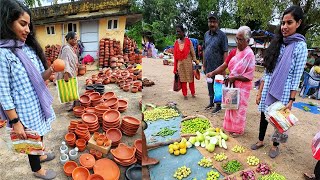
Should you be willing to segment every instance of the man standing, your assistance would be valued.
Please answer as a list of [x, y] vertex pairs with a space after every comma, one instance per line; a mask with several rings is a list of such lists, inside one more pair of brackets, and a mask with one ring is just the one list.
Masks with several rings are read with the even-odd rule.
[[[203, 69], [205, 73], [211, 72], [223, 64], [228, 54], [228, 41], [227, 37], [224, 32], [222, 32], [219, 28], [219, 20], [217, 15], [214, 11], [210, 11], [208, 15], [208, 24], [209, 30], [205, 33], [204, 38], [204, 48], [203, 46], [204, 51], [203, 58], [204, 58], [203, 63]], [[214, 97], [213, 80], [212, 82], [208, 83], [207, 82], [210, 99], [209, 105], [205, 109], [210, 109], [214, 107]], [[221, 109], [221, 105], [222, 104], [218, 103], [213, 111], [213, 113], [218, 113]], [[211, 78], [214, 80], [214, 77]]]

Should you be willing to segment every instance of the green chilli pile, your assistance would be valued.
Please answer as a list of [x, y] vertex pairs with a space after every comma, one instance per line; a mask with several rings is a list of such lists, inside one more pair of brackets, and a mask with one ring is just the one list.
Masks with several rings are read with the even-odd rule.
[[203, 157], [198, 163], [199, 166], [207, 168], [207, 167], [211, 167], [212, 165], [212, 160], [205, 157]]
[[286, 178], [282, 175], [279, 174], [275, 172], [274, 172], [271, 174], [259, 177], [258, 180], [286, 180]]
[[160, 119], [167, 120], [171, 118], [179, 116], [179, 113], [175, 110], [171, 108], [165, 108], [157, 107], [151, 110], [148, 110], [143, 112], [144, 114], [144, 120], [147, 121], [155, 121]]
[[191, 174], [191, 169], [186, 167], [187, 166], [181, 166], [183, 167], [179, 167], [175, 172], [173, 176], [175, 178], [179, 180], [180, 180], [187, 177]]
[[163, 127], [165, 128], [161, 128], [161, 130], [152, 136], [161, 136], [162, 137], [171, 136], [178, 130], [173, 130], [167, 127]]
[[232, 161], [229, 161], [226, 163], [222, 165], [223, 170], [227, 173], [230, 174], [232, 174], [242, 169], [242, 165], [239, 161], [235, 160], [230, 160]]
[[212, 170], [207, 173], [207, 176], [206, 180], [218, 180], [220, 176], [220, 174], [216, 171]]
[[207, 119], [197, 117], [197, 118], [192, 119], [183, 121], [181, 124], [182, 124], [181, 131], [181, 133], [187, 134], [196, 133], [198, 130], [200, 133], [204, 133], [207, 129], [211, 127], [210, 124], [209, 120]]

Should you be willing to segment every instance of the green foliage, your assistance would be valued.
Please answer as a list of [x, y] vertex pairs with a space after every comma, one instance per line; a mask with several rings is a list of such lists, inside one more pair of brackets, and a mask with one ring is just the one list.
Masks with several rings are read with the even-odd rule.
[[137, 43], [137, 45], [139, 49], [142, 49], [142, 43], [141, 45], [142, 35], [142, 22], [138, 22], [133, 25], [134, 26], [129, 27], [127, 33], [126, 31], [126, 35], [130, 38], [134, 39]]
[[25, 0], [24, 2], [26, 6], [27, 6], [31, 8], [37, 6], [35, 5], [42, 6], [41, 1], [42, 0]]

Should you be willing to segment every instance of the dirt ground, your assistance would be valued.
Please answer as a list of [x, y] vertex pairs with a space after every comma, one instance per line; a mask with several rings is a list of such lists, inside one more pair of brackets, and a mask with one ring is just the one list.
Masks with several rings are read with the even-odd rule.
[[[269, 124], [266, 136], [264, 148], [252, 152], [253, 154], [261, 159], [268, 159], [276, 171], [283, 175], [289, 180], [298, 180], [303, 179], [303, 173], [305, 172], [312, 173], [315, 166], [316, 160], [312, 158], [311, 145], [311, 141], [313, 137], [319, 130], [319, 124], [320, 116], [318, 115], [303, 111], [293, 107], [292, 111], [299, 119], [299, 124], [292, 128], [289, 133], [289, 139], [287, 143], [280, 145], [280, 154], [276, 159], [271, 159], [268, 155], [269, 150], [272, 143], [270, 140], [270, 136], [273, 132], [273, 128]], [[181, 92], [176, 92], [172, 91], [173, 79], [173, 66], [166, 66], [162, 65], [162, 60], [158, 59], [143, 59], [143, 76], [155, 82], [155, 85], [151, 87], [144, 87], [143, 92], [143, 103], [153, 103], [159, 105], [164, 105], [170, 101], [176, 102], [183, 115], [189, 116], [187, 115], [201, 114], [209, 118], [215, 127], [222, 127], [224, 112], [223, 111], [214, 116], [210, 111], [205, 111], [204, 107], [208, 104], [209, 100], [207, 88], [204, 75], [202, 75], [200, 81], [196, 80], [196, 98], [191, 98], [190, 91], [188, 92], [189, 98], [188, 100], [184, 100]], [[255, 99], [257, 90], [252, 90], [247, 114], [247, 120], [245, 133], [242, 137], [238, 137], [237, 140], [242, 145], [248, 148], [254, 143], [258, 141], [258, 133], [260, 118], [260, 114], [255, 103]], [[301, 102], [309, 102], [320, 103], [319, 101], [306, 98], [303, 99], [297, 95], [296, 101]], [[261, 72], [255, 72], [255, 80], [261, 77]]]
[[[55, 111], [57, 118], [52, 124], [52, 131], [44, 136], [44, 141], [46, 148], [55, 152], [56, 158], [52, 161], [43, 163], [42, 166], [47, 169], [49, 168], [55, 170], [58, 174], [55, 179], [60, 180], [64, 180], [71, 179], [64, 174], [63, 167], [60, 163], [59, 159], [60, 153], [59, 149], [62, 141], [64, 141], [64, 137], [68, 130], [67, 129], [69, 125], [70, 120], [75, 119], [72, 112], [66, 112], [63, 105], [60, 104], [58, 97], [56, 86], [55, 87], [51, 82], [49, 86], [51, 93], [54, 97], [54, 102], [53, 107]], [[0, 156], [1, 160], [0, 167], [1, 180], [28, 180], [35, 179], [31, 171], [28, 160], [28, 157], [25, 155], [12, 152], [7, 146], [4, 138], [5, 128], [0, 128]], [[126, 99], [129, 103], [127, 111], [121, 114], [121, 116], [129, 115], [137, 118], [141, 120], [141, 112], [139, 108], [139, 102], [141, 98], [141, 92], [136, 93], [126, 92], [122, 91], [119, 87], [114, 84], [110, 84], [105, 86], [105, 92], [111, 91], [115, 92], [118, 98], [122, 99]], [[84, 83], [86, 78], [91, 76], [93, 74], [97, 74], [99, 71], [88, 71], [84, 76], [78, 77], [79, 93], [80, 95], [84, 93], [85, 89]], [[124, 135], [120, 141], [132, 146], [135, 139], [141, 139], [141, 127], [135, 136], [131, 137]], [[125, 179], [125, 170], [127, 169], [119, 165], [121, 171], [121, 175], [120, 179]], [[89, 151], [87, 149], [85, 152], [79, 153], [81, 154]], [[110, 152], [108, 157], [111, 157]], [[91, 174], [93, 173], [91, 170]]]

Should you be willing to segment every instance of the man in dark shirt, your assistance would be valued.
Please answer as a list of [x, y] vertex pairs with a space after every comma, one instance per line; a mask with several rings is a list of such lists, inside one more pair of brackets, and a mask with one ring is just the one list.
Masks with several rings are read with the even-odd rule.
[[[222, 32], [219, 28], [219, 20], [217, 15], [214, 11], [210, 11], [208, 15], [208, 24], [209, 30], [205, 33], [204, 38], [204, 50], [203, 59], [204, 57], [203, 65], [203, 69], [205, 73], [211, 72], [223, 64], [228, 54], [228, 41], [227, 37], [224, 32]], [[210, 109], [214, 107], [214, 93], [213, 82], [209, 82], [211, 83], [207, 83], [210, 98], [210, 102], [206, 109]], [[221, 109], [221, 105], [222, 104], [218, 103], [213, 111], [213, 113], [218, 113]], [[214, 80], [214, 77], [211, 78]]]

